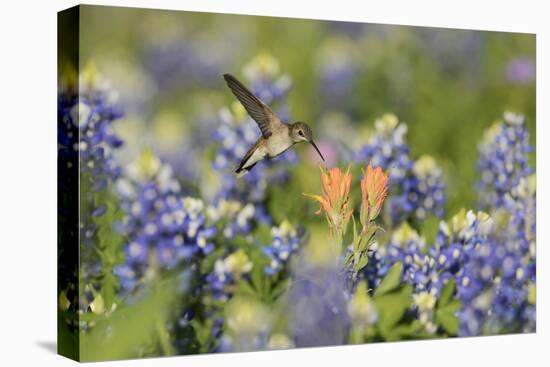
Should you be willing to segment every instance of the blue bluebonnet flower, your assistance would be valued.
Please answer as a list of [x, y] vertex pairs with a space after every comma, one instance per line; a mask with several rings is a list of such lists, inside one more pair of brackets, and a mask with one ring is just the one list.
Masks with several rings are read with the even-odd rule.
[[388, 251], [389, 255], [398, 254], [398, 259], [402, 259], [404, 266], [404, 280], [413, 286], [414, 294], [414, 306], [418, 314], [418, 318], [425, 326], [427, 331], [432, 333], [436, 331], [433, 315], [435, 301], [440, 295], [443, 287], [449, 279], [456, 279], [457, 295], [463, 303], [462, 314], [475, 313], [482, 313], [472, 305], [472, 297], [479, 294], [483, 287], [490, 287], [490, 276], [484, 279], [474, 272], [479, 272], [481, 267], [474, 259], [477, 253], [482, 253], [492, 246], [493, 242], [489, 236], [493, 229], [493, 221], [490, 216], [482, 212], [475, 214], [471, 211], [467, 213], [463, 210], [453, 217], [449, 224], [445, 222], [441, 222], [435, 245], [424, 251], [424, 240], [419, 238], [415, 232], [407, 236], [407, 230], [401, 236], [397, 231], [391, 242], [399, 242], [405, 240], [407, 246], [402, 251], [390, 243]]
[[534, 290], [536, 279], [535, 243], [536, 221], [536, 180], [528, 161], [528, 154], [531, 150], [523, 116], [506, 112], [503, 121], [498, 121], [486, 132], [480, 147], [481, 156], [478, 162], [482, 177], [479, 186], [481, 190], [480, 200], [482, 204], [492, 209], [502, 228], [491, 239], [488, 245], [480, 248], [472, 254], [469, 266], [465, 267], [466, 278], [462, 281], [469, 285], [462, 289], [463, 298], [474, 306], [464, 309], [461, 314], [461, 335], [477, 335], [481, 333], [492, 333], [535, 330], [535, 303]]
[[355, 160], [360, 162], [367, 163], [372, 162], [373, 166], [377, 167], [381, 167], [388, 172], [390, 180], [390, 187], [398, 186], [401, 180], [405, 178], [413, 163], [409, 157], [409, 148], [405, 141], [407, 130], [407, 125], [399, 122], [398, 118], [392, 114], [386, 114], [375, 121], [375, 131], [371, 136], [369, 140], [356, 154]]
[[443, 179], [443, 174], [442, 170], [436, 163], [434, 158], [428, 155], [424, 155], [414, 162], [412, 170], [413, 175], [411, 180], [414, 184], [404, 189], [408, 194], [409, 200], [416, 201], [415, 205], [416, 209], [414, 213], [415, 217], [420, 220], [424, 220], [429, 212], [441, 219], [444, 215], [445, 193], [445, 185]]
[[[437, 271], [435, 259], [425, 251], [426, 246], [425, 239], [419, 235], [416, 231], [405, 222], [394, 232], [386, 249], [387, 260], [391, 265], [398, 261], [403, 262], [403, 280], [410, 284], [415, 292], [430, 292], [437, 293], [438, 291], [436, 284], [439, 280], [439, 275]], [[379, 277], [383, 277], [386, 273], [382, 273]], [[390, 270], [387, 268], [380, 270]]]
[[144, 150], [139, 160], [128, 166], [125, 177], [121, 177], [116, 184], [120, 199], [120, 204], [125, 216], [119, 228], [129, 240], [123, 249], [126, 255], [125, 263], [116, 267], [115, 272], [120, 278], [123, 291], [130, 290], [140, 282], [148, 280], [161, 270], [172, 268], [186, 261], [191, 262], [196, 257], [210, 253], [214, 247], [211, 238], [215, 235], [216, 229], [206, 225], [203, 202], [199, 199], [180, 196], [180, 184], [174, 179], [171, 167], [160, 162], [150, 150]]
[[403, 188], [406, 184], [407, 178], [413, 163], [409, 157], [409, 148], [405, 141], [405, 137], [407, 130], [407, 125], [399, 122], [396, 116], [392, 114], [386, 114], [375, 121], [375, 131], [371, 136], [367, 144], [362, 147], [356, 154], [355, 160], [362, 163], [369, 164], [371, 161], [374, 166], [383, 168], [389, 174], [389, 200], [385, 207], [385, 211], [389, 214], [392, 224], [396, 224], [406, 218], [406, 215], [414, 210], [413, 206], [408, 200], [407, 196], [403, 194]]
[[[369, 289], [376, 289], [384, 276], [393, 264], [387, 254], [387, 249], [385, 246], [381, 246], [377, 241], [371, 247], [368, 253], [368, 263], [357, 275], [355, 280], [354, 280], [351, 272], [347, 273], [352, 285], [348, 287], [351, 287], [357, 282], [364, 280], [366, 281]], [[351, 247], [347, 251], [351, 251]]]
[[[536, 178], [534, 174], [520, 180], [519, 184], [504, 196], [504, 209], [498, 214], [506, 213], [506, 227], [497, 238], [508, 255], [503, 263], [502, 287], [517, 289], [516, 297], [508, 299], [516, 303], [521, 300], [517, 307], [524, 308], [534, 308], [534, 302], [530, 303], [528, 299], [529, 288], [534, 286], [536, 282]], [[518, 319], [523, 320], [526, 325], [532, 325], [531, 330], [534, 330], [535, 318], [535, 312], [526, 311], [513, 316]], [[501, 299], [506, 294], [500, 294]]]
[[270, 259], [269, 265], [264, 268], [265, 273], [270, 276], [276, 275], [285, 268], [292, 255], [296, 253], [303, 242], [303, 233], [299, 230], [293, 227], [289, 222], [285, 220], [277, 227], [272, 227], [272, 240], [270, 244], [262, 248], [263, 253]]
[[[213, 270], [204, 277], [205, 282], [203, 295], [225, 303], [233, 298], [238, 281], [249, 281], [249, 275], [253, 268], [253, 264], [243, 249], [239, 249], [223, 257], [216, 260]], [[256, 330], [255, 334], [246, 331], [246, 326], [239, 323], [245, 320], [240, 316], [231, 314], [240, 312], [240, 310], [225, 312], [227, 317], [218, 316], [219, 322], [228, 326], [230, 333], [223, 336], [218, 351], [236, 351], [268, 349], [286, 346], [278, 343], [279, 339], [272, 340], [266, 330]], [[292, 254], [296, 252], [300, 243], [299, 233], [285, 220], [280, 226], [272, 228], [273, 241], [271, 245], [262, 248], [263, 252], [271, 259], [270, 265], [263, 270], [269, 275], [273, 275], [281, 271], [289, 260]], [[225, 203], [225, 207], [240, 208], [240, 203], [234, 202], [232, 203]], [[226, 226], [224, 231], [230, 230], [234, 231], [231, 226]], [[216, 314], [216, 306], [208, 311]], [[239, 223], [239, 219], [227, 223]], [[253, 208], [250, 204], [244, 207]], [[225, 237], [231, 237], [226, 232]], [[288, 345], [294, 345], [289, 341]]]
[[[536, 282], [536, 179], [534, 173], [526, 178], [522, 178], [517, 186], [509, 193], [504, 196], [504, 209], [508, 216], [508, 223], [503, 233], [499, 238], [505, 248], [508, 255], [503, 261], [503, 273], [501, 277], [501, 287], [507, 290], [499, 292], [497, 299], [503, 303], [495, 314], [501, 316], [509, 323], [515, 321], [522, 325], [522, 331], [534, 331], [536, 323], [535, 300], [533, 294]], [[513, 312], [510, 311], [510, 303], [515, 306]]]
[[506, 234], [509, 240], [507, 242], [511, 249], [534, 258], [535, 254], [536, 224], [536, 176], [533, 174], [525, 178], [521, 178], [517, 186], [504, 196], [504, 210], [509, 216], [510, 225], [507, 227]]
[[405, 140], [408, 125], [399, 122], [396, 116], [391, 114], [385, 114], [379, 119], [375, 121], [375, 131], [368, 142], [356, 153], [355, 160], [362, 163], [371, 163], [375, 166], [380, 166], [389, 173], [389, 198], [386, 208], [392, 227], [409, 218], [423, 220], [429, 213], [441, 218], [444, 214], [445, 194], [445, 188], [442, 171], [436, 164], [432, 157], [424, 156], [413, 162], [409, 156], [409, 148]]
[[382, 279], [387, 273], [391, 266], [397, 262], [403, 263], [403, 281], [411, 285], [415, 294], [428, 293], [438, 297], [441, 288], [450, 276], [443, 271], [437, 266], [435, 252], [432, 248], [428, 251], [425, 239], [419, 235], [417, 231], [404, 222], [395, 230], [389, 242], [386, 246], [375, 245], [369, 255], [369, 262], [361, 275], [362, 278], [367, 280], [368, 284], [371, 289], [376, 289]]
[[[458, 314], [460, 325], [459, 335], [464, 336], [479, 335], [489, 333], [487, 329], [487, 322], [490, 315], [494, 312], [493, 305], [495, 295], [500, 289], [498, 282], [498, 274], [506, 252], [497, 244], [490, 240], [483, 243], [470, 253], [470, 261], [462, 271], [460, 278], [457, 279], [457, 294], [462, 303], [462, 307]], [[504, 300], [501, 296], [500, 303], [502, 304]]]
[[58, 143], [60, 178], [60, 184], [65, 185], [64, 180], [74, 176], [70, 171], [80, 170], [80, 184], [85, 188], [80, 219], [80, 227], [81, 239], [84, 244], [93, 244], [96, 226], [92, 218], [102, 216], [106, 211], [104, 204], [94, 199], [94, 194], [105, 190], [110, 182], [119, 177], [121, 170], [113, 157], [113, 151], [119, 148], [123, 142], [114, 132], [112, 125], [116, 120], [122, 117], [122, 112], [116, 101], [116, 96], [91, 64], [83, 69], [80, 75], [80, 90], [69, 88], [58, 96]]
[[438, 239], [438, 243], [444, 251], [439, 251], [438, 266], [445, 271], [450, 272], [456, 278], [457, 295], [462, 302], [462, 307], [458, 314], [460, 322], [459, 335], [465, 336], [517, 331], [524, 330], [530, 321], [522, 318], [523, 316], [530, 317], [528, 310], [531, 305], [528, 298], [529, 285], [534, 284], [534, 263], [511, 248], [496, 236], [494, 220], [488, 215], [480, 212], [477, 216], [470, 212], [465, 216], [461, 213], [454, 217], [451, 225], [442, 224]]
[[411, 172], [400, 182], [401, 186], [391, 199], [389, 206], [392, 223], [398, 223], [409, 218], [414, 218], [421, 221], [425, 219], [430, 214], [434, 215], [439, 218], [442, 218], [444, 214], [445, 196], [445, 187], [442, 170], [437, 165], [432, 156], [424, 155], [414, 162]]
[[266, 214], [257, 209], [252, 203], [244, 204], [236, 200], [231, 200], [219, 199], [207, 207], [207, 216], [211, 221], [216, 223], [219, 228], [221, 228], [221, 232], [226, 239], [232, 239], [238, 235], [250, 236], [251, 231], [254, 224], [257, 220], [261, 221], [265, 221], [269, 220]]
[[[462, 321], [472, 323], [471, 315], [478, 315], [476, 319], [481, 324], [481, 315], [486, 315], [491, 305], [491, 298], [483, 310], [473, 300], [482, 295], [485, 290], [491, 292], [494, 286], [493, 278], [502, 266], [502, 259], [498, 259], [492, 252], [496, 249], [494, 241], [491, 236], [493, 229], [493, 219], [483, 211], [475, 214], [471, 211], [467, 213], [463, 210], [453, 217], [450, 223], [441, 222], [435, 245], [427, 246], [425, 239], [406, 223], [402, 224], [393, 234], [387, 246], [375, 249], [370, 255], [369, 262], [362, 275], [368, 281], [371, 288], [376, 289], [381, 279], [385, 276], [391, 265], [399, 261], [403, 264], [403, 281], [411, 285], [413, 289], [413, 310], [424, 325], [427, 332], [434, 333], [437, 329], [433, 319], [435, 302], [440, 295], [443, 287], [450, 279], [455, 279], [457, 286], [457, 295], [464, 304], [461, 313]], [[492, 260], [496, 262], [488, 266], [487, 262]]]
[[223, 258], [217, 259], [214, 265], [213, 271], [207, 274], [205, 278], [206, 283], [205, 288], [212, 296], [215, 300], [226, 301], [231, 298], [234, 292], [233, 287], [237, 281], [249, 274], [253, 267], [253, 263], [249, 259], [246, 253], [241, 248]]
[[458, 294], [462, 299], [471, 293], [471, 289], [476, 287], [470, 281], [467, 267], [470, 266], [477, 268], [472, 262], [473, 257], [477, 251], [483, 253], [492, 247], [492, 241], [491, 236], [494, 229], [494, 221], [487, 213], [481, 212], [475, 214], [471, 211], [462, 210], [451, 219], [450, 223], [441, 222], [436, 241], [436, 245], [429, 251], [435, 259], [439, 270], [448, 272], [457, 278], [457, 289]]
[[504, 204], [504, 196], [517, 186], [522, 178], [529, 176], [532, 172], [528, 162], [528, 155], [532, 150], [523, 116], [510, 112], [505, 112], [502, 121], [497, 121], [485, 132], [483, 140], [479, 146], [480, 156], [478, 163], [478, 168], [481, 173], [481, 179], [478, 184], [480, 202], [483, 208], [495, 207], [500, 209]]
[[[105, 215], [107, 208], [102, 192], [106, 191], [109, 186], [120, 174], [120, 168], [113, 157], [113, 152], [122, 145], [122, 141], [113, 131], [113, 125], [122, 115], [116, 95], [91, 63], [79, 72], [65, 69], [58, 99], [58, 167], [59, 221], [64, 225], [60, 240], [64, 247], [59, 259], [60, 277], [61, 299], [66, 298], [65, 307], [75, 311], [101, 314], [112, 311], [116, 305], [106, 305], [100, 291], [102, 284], [97, 280], [101, 279], [104, 271], [98, 250], [102, 248], [98, 238], [98, 220]], [[82, 321], [73, 325], [85, 331], [93, 325], [88, 322]], [[74, 287], [75, 273], [83, 287]], [[73, 263], [76, 257], [82, 260], [77, 264]], [[78, 228], [76, 232], [72, 230]]]
[[516, 256], [515, 277], [509, 276], [503, 279], [508, 284], [502, 285], [520, 289], [515, 298], [518, 310], [514, 316], [522, 327], [522, 332], [534, 332], [536, 328], [536, 233], [536, 179], [534, 174], [527, 178], [523, 178], [518, 185], [505, 199], [505, 207], [511, 217], [505, 236], [508, 251]]

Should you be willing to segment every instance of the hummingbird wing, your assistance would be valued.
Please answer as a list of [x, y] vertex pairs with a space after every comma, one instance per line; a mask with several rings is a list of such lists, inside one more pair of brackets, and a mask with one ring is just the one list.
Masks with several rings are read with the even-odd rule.
[[268, 138], [272, 133], [276, 126], [281, 123], [280, 121], [270, 108], [258, 98], [239, 81], [235, 77], [230, 74], [224, 74], [223, 76], [227, 84], [233, 93], [244, 107], [248, 113], [258, 125], [264, 138]]

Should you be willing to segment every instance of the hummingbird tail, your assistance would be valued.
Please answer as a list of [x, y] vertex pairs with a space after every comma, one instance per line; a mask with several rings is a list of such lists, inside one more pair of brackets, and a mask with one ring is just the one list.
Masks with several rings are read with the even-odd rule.
[[240, 169], [242, 170], [237, 170], [236, 173], [236, 177], [239, 178], [240, 178], [246, 175], [249, 171], [245, 169]]
[[244, 176], [249, 172], [250, 172], [253, 167], [258, 163], [256, 162], [246, 167], [243, 167], [241, 163], [241, 166], [235, 171], [237, 179], [238, 178], [240, 178]]

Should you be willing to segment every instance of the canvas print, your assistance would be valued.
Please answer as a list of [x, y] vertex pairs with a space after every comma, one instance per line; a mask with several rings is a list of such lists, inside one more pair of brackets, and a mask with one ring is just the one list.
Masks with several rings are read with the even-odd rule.
[[267, 350], [536, 332], [536, 283], [535, 34], [528, 34], [176, 11], [93, 6], [83, 5], [59, 13], [58, 120], [58, 353], [82, 361]]

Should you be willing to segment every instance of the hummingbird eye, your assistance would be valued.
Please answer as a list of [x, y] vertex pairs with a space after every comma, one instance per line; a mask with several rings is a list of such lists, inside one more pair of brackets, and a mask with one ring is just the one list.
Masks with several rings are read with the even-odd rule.
[[304, 135], [302, 131], [303, 130], [299, 130], [299, 135], [303, 137]]

